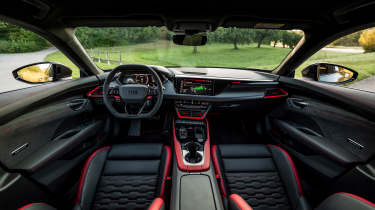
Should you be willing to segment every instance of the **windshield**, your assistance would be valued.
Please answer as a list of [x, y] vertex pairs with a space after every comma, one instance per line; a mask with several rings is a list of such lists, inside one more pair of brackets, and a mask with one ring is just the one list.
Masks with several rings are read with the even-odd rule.
[[168, 31], [165, 27], [131, 27], [99, 28], [80, 27], [76, 29], [75, 35], [84, 47], [96, 65], [102, 69], [111, 69], [121, 64], [142, 64], [168, 66], [218, 67], [249, 68], [269, 70], [275, 69], [302, 38], [304, 32], [297, 30], [282, 31], [282, 30], [258, 29], [219, 28], [214, 32], [207, 33], [208, 40], [206, 45], [202, 46], [183, 46], [174, 44], [172, 40], [173, 32]]

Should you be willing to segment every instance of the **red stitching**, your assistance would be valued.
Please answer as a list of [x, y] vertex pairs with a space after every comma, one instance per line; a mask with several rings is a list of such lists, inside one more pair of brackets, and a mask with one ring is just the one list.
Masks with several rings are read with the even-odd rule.
[[281, 150], [287, 157], [289, 161], [296, 179], [298, 189], [301, 196], [303, 195], [302, 187], [300, 181], [297, 170], [291, 157], [287, 151], [286, 151], [282, 148], [278, 146], [269, 144], [269, 146], [272, 146]]
[[110, 146], [105, 146], [107, 147], [103, 147], [97, 150], [93, 153], [90, 156], [85, 163], [84, 167], [82, 171], [80, 179], [79, 186], [77, 193], [77, 196], [75, 202], [77, 204], [79, 204], [81, 199], [82, 189], [83, 191], [84, 179], [85, 179], [88, 168], [91, 161], [97, 153], [103, 150], [103, 149], [110, 148]]

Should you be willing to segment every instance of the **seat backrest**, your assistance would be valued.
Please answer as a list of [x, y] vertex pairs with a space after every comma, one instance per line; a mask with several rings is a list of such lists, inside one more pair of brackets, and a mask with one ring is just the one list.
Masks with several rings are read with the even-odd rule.
[[332, 195], [322, 202], [316, 209], [317, 210], [339, 210], [337, 209], [344, 210], [375, 210], [375, 204], [361, 197], [352, 194], [339, 192], [341, 193], [336, 193]]

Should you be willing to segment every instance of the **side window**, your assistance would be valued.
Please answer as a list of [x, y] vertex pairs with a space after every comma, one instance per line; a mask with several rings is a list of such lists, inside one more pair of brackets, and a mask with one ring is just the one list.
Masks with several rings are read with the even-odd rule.
[[307, 79], [336, 84], [352, 88], [375, 92], [375, 28], [368, 29], [356, 32], [343, 37], [331, 43], [316, 53], [303, 63], [296, 71], [295, 77], [299, 79]]
[[18, 26], [13, 25], [0, 21], [0, 93], [40, 85], [51, 82], [56, 82], [68, 79], [75, 79], [80, 77], [80, 71], [64, 54], [59, 51], [50, 43], [38, 35], [30, 31], [24, 29]]

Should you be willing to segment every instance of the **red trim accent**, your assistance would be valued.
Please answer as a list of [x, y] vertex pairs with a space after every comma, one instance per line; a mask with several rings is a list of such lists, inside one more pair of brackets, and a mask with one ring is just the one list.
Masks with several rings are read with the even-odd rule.
[[233, 81], [232, 84], [240, 84], [242, 82], [238, 81]]
[[178, 109], [176, 109], [177, 114], [179, 118], [184, 119], [197, 119], [201, 120], [204, 119], [204, 118], [206, 114], [206, 113], [205, 111], [203, 115], [199, 117], [185, 116], [181, 115]]
[[90, 97], [103, 97], [103, 94], [98, 94], [94, 95], [93, 93], [99, 89], [100, 87], [101, 89], [101, 86], [97, 86], [97, 87], [87, 93], [87, 96]]
[[[102, 86], [97, 86], [97, 87], [87, 93], [87, 95], [88, 97], [97, 98], [103, 97], [103, 94], [98, 94], [94, 95], [93, 93], [100, 88], [102, 88]], [[112, 96], [116, 99], [120, 99], [120, 96]]]
[[240, 196], [237, 194], [232, 194], [228, 197], [231, 199], [232, 199], [238, 208], [240, 210], [253, 210], [251, 206]]
[[206, 80], [198, 79], [186, 78], [183, 80], [192, 81], [201, 82], [205, 82], [209, 83], [212, 81], [210, 80]]
[[288, 96], [288, 92], [287, 92], [281, 88], [279, 88], [280, 91], [284, 93], [284, 94], [273, 95], [269, 96], [264, 96], [264, 98], [271, 98], [280, 97], [284, 97]]
[[363, 202], [373, 207], [375, 207], [375, 204], [367, 200], [366, 199], [356, 195], [344, 192], [339, 192], [334, 194], [343, 194], [349, 196], [350, 196]]
[[166, 163], [163, 176], [161, 189], [160, 193], [162, 198], [164, 198], [165, 190], [165, 181], [169, 178], [166, 176], [168, 176], [170, 168], [171, 160], [171, 148], [168, 146], [164, 146], [166, 150], [167, 154], [166, 159]]
[[84, 167], [82, 171], [79, 184], [79, 188], [78, 189], [76, 198], [75, 203], [78, 204], [80, 203], [82, 191], [83, 190], [83, 186], [86, 175], [89, 165], [91, 161], [97, 153], [103, 150], [103, 149], [110, 148], [110, 146], [105, 146], [107, 147], [103, 147], [97, 150], [93, 153], [90, 156], [85, 163]]
[[164, 203], [163, 199], [161, 198], [155, 198], [152, 203], [149, 209], [150, 210], [160, 210], [162, 207]]
[[206, 118], [207, 134], [207, 139], [204, 146], [204, 163], [201, 165], [197, 166], [185, 165], [183, 161], [181, 146], [179, 142], [176, 137], [175, 128], [174, 117], [173, 120], [173, 132], [174, 148], [177, 161], [178, 168], [182, 171], [193, 172], [207, 171], [210, 167], [210, 144], [209, 125], [208, 121]]
[[48, 205], [48, 204], [40, 202], [41, 203], [31, 203], [24, 206], [20, 208], [17, 209], [20, 210], [28, 210], [26, 209], [34, 205], [44, 204]]
[[298, 189], [301, 196], [303, 195], [303, 192], [299, 177], [297, 170], [293, 161], [291, 157], [287, 151], [286, 151], [282, 148], [278, 146], [269, 144], [269, 146], [272, 146], [279, 149], [286, 155], [294, 173], [297, 184]]
[[216, 149], [216, 145], [213, 145], [212, 148], [212, 153], [214, 166], [216, 173], [216, 177], [219, 178], [220, 178], [220, 183], [221, 193], [222, 197], [226, 197], [227, 196], [223, 180], [223, 178], [220, 168], [219, 162], [217, 156]]

